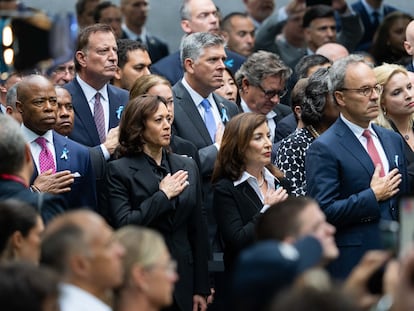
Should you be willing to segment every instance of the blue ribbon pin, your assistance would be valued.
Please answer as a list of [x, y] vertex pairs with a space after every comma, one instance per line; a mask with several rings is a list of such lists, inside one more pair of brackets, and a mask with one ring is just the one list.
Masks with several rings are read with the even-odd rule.
[[223, 108], [222, 106], [222, 111], [221, 109], [222, 115], [222, 122], [224, 123], [229, 121], [229, 119], [227, 115], [227, 111], [224, 106]]
[[123, 112], [124, 108], [124, 107], [122, 104], [121, 107], [120, 105], [116, 111], [116, 115], [118, 120], [120, 120], [122, 112]]
[[69, 155], [67, 154], [69, 154], [69, 150], [65, 147], [64, 148], [62, 151], [62, 155], [59, 157], [64, 160], [68, 160]]

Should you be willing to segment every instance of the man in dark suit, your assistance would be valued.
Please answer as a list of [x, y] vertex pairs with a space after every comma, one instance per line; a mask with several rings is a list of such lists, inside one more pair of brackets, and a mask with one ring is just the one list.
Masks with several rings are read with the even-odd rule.
[[29, 187], [31, 178], [34, 168], [29, 145], [26, 142], [20, 130], [19, 124], [9, 116], [2, 114], [0, 116], [0, 200], [15, 199], [28, 203], [38, 210], [45, 222], [47, 222], [52, 218], [65, 210], [67, 205], [63, 197], [37, 192], [34, 187], [32, 191]]
[[100, 146], [105, 158], [108, 159], [113, 150], [108, 150], [104, 143], [109, 130], [118, 126], [122, 111], [128, 100], [128, 92], [113, 86], [109, 84], [109, 81], [114, 78], [117, 68], [117, 47], [115, 37], [109, 25], [100, 24], [96, 24], [85, 28], [79, 33], [77, 50], [75, 54], [75, 64], [77, 72], [77, 76], [69, 83], [64, 86], [70, 93], [72, 97], [75, 114], [75, 123], [74, 128], [69, 137], [75, 141], [86, 146]]
[[213, 93], [223, 82], [224, 61], [226, 57], [224, 49], [224, 39], [220, 36], [208, 33], [195, 33], [184, 38], [181, 51], [184, 70], [184, 78], [173, 87], [174, 97], [174, 126], [177, 135], [192, 142], [198, 149], [201, 164], [201, 173], [203, 182], [204, 204], [207, 211], [210, 238], [214, 238], [216, 225], [212, 213], [212, 195], [210, 179], [221, 140], [225, 123], [239, 112], [236, 105]]
[[22, 128], [23, 134], [30, 145], [30, 149], [36, 169], [32, 177], [32, 181], [41, 173], [49, 172], [52, 178], [56, 177], [54, 173], [59, 171], [63, 174], [62, 178], [66, 178], [64, 182], [71, 190], [62, 194], [65, 198], [70, 208], [85, 207], [96, 208], [96, 202], [95, 179], [90, 159], [89, 152], [87, 148], [71, 140], [56, 133], [52, 129], [56, 122], [57, 114], [57, 97], [54, 87], [49, 80], [42, 76], [37, 75], [33, 75], [18, 83], [17, 91], [17, 109], [21, 114], [23, 123]]
[[[207, 32], [215, 34], [219, 34], [219, 21], [217, 8], [211, 0], [183, 0], [183, 3], [180, 9], [181, 21], [181, 27], [185, 34], [187, 35], [198, 32]], [[179, 81], [183, 76], [184, 69], [180, 57], [180, 51], [177, 51], [157, 62], [153, 59], [151, 60], [155, 63], [151, 68], [152, 73], [155, 73], [165, 77], [173, 85]], [[237, 71], [246, 58], [236, 53], [226, 49], [226, 53], [227, 57], [225, 62], [227, 67], [231, 70], [233, 74]], [[203, 15], [203, 19], [199, 17]]]
[[378, 224], [380, 220], [398, 220], [397, 200], [399, 195], [406, 193], [408, 189], [406, 165], [401, 137], [394, 132], [372, 124], [371, 121], [376, 118], [379, 112], [378, 102], [382, 89], [378, 84], [373, 69], [359, 56], [351, 55], [334, 63], [330, 70], [334, 97], [341, 114], [337, 121], [317, 139], [311, 145], [306, 154], [306, 178], [309, 195], [317, 200], [326, 215], [328, 221], [337, 228], [336, 242], [340, 250], [340, 257], [329, 266], [332, 275], [339, 278], [345, 278], [367, 250], [381, 248]]
[[251, 55], [240, 68], [236, 75], [236, 82], [240, 91], [241, 102], [240, 107], [243, 112], [253, 112], [266, 115], [271, 136], [271, 141], [275, 143], [275, 131], [277, 126], [277, 122], [292, 112], [290, 107], [280, 104], [280, 100], [287, 92], [285, 85], [291, 74], [292, 70], [284, 64], [282, 60], [275, 54], [263, 51], [259, 51]]
[[150, 67], [152, 63], [151, 59], [145, 46], [140, 42], [128, 39], [121, 39], [117, 40], [118, 52], [117, 50], [118, 58], [118, 70], [113, 80], [113, 85], [125, 89], [129, 91], [132, 87], [136, 79], [144, 75], [150, 75]]
[[149, 34], [144, 26], [147, 18], [149, 7], [149, 0], [121, 0], [121, 9], [124, 19], [124, 24], [122, 25], [123, 33], [122, 37], [123, 39], [127, 38], [133, 40], [137, 40], [143, 43], [147, 48], [152, 61], [155, 62], [164, 57], [168, 56], [169, 52], [167, 44], [155, 36]]
[[383, 0], [359, 0], [351, 5], [354, 12], [358, 14], [363, 24], [364, 28], [364, 34], [357, 47], [356, 46], [356, 50], [368, 51], [371, 47], [373, 38], [376, 31], [379, 25], [385, 17], [392, 12], [397, 10], [396, 8], [387, 4], [383, 4]]

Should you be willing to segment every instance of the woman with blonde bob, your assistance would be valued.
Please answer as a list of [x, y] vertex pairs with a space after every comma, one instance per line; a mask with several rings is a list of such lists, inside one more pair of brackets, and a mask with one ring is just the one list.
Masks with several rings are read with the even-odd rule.
[[126, 253], [123, 259], [124, 275], [123, 285], [118, 289], [115, 295], [115, 310], [120, 311], [131, 311], [135, 310], [144, 311], [152, 311], [159, 310], [172, 304], [174, 285], [178, 278], [176, 270], [176, 262], [172, 260], [170, 254], [162, 236], [157, 232], [153, 230], [136, 226], [125, 226], [117, 231], [115, 235], [116, 239], [124, 246]]
[[383, 91], [380, 97], [380, 113], [374, 122], [386, 128], [391, 129], [400, 134], [404, 142], [404, 154], [408, 164], [408, 171], [410, 183], [412, 186], [414, 179], [414, 131], [413, 126], [414, 114], [414, 88], [411, 82], [406, 69], [401, 66], [393, 64], [384, 64], [373, 69], [378, 83], [383, 86]]

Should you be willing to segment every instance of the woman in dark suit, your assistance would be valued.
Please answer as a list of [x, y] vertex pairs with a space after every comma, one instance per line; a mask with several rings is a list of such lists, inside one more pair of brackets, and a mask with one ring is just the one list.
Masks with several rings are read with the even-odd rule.
[[171, 117], [164, 97], [145, 95], [131, 100], [126, 107], [120, 123], [119, 152], [120, 158], [109, 163], [106, 178], [109, 209], [112, 214], [114, 226], [119, 227], [129, 224], [145, 226], [158, 230], [164, 237], [170, 252], [178, 264], [179, 279], [174, 292], [174, 304], [171, 310], [191, 310], [194, 306], [204, 311], [206, 307], [205, 296], [209, 295], [208, 272], [208, 244], [206, 224], [202, 216], [201, 205], [201, 191], [197, 166], [192, 159], [168, 152], [171, 134]]
[[234, 117], [227, 123], [213, 173], [212, 181], [214, 185], [214, 210], [220, 234], [224, 243], [224, 263], [227, 270], [231, 269], [233, 262], [240, 251], [254, 241], [254, 228], [260, 214], [266, 210], [268, 206], [284, 200], [288, 197], [289, 184], [281, 171], [271, 165], [271, 146], [270, 135], [265, 115], [250, 113], [243, 113]]

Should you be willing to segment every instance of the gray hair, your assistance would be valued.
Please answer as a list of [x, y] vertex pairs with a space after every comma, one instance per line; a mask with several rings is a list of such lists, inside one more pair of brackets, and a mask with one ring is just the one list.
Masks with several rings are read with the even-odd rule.
[[287, 66], [284, 63], [279, 56], [273, 53], [265, 51], [258, 51], [249, 56], [242, 66], [238, 70], [235, 75], [236, 82], [239, 89], [242, 87], [242, 81], [245, 77], [252, 86], [259, 86], [266, 77], [273, 76], [279, 76], [282, 80], [287, 81], [292, 73], [292, 70]]
[[15, 110], [16, 110], [17, 92], [17, 84], [14, 84], [13, 86], [8, 89], [6, 96], [6, 105], [12, 107], [14, 111]]
[[204, 51], [204, 49], [211, 47], [221, 46], [225, 46], [225, 41], [221, 36], [214, 34], [203, 32], [197, 32], [199, 33], [194, 33], [184, 37], [181, 43], [180, 52], [181, 62], [185, 69], [184, 63], [185, 59], [191, 59], [194, 61], [196, 61]]
[[323, 117], [324, 111], [327, 101], [327, 95], [331, 96], [332, 88], [332, 84], [330, 78], [329, 72], [330, 70], [326, 68], [319, 68], [316, 72], [311, 75], [308, 80], [308, 83], [305, 89], [305, 94], [302, 107], [301, 118], [305, 125], [309, 125], [316, 126], [320, 123]]
[[330, 77], [332, 84], [332, 91], [338, 91], [342, 90], [345, 86], [345, 80], [346, 72], [349, 66], [358, 64], [359, 63], [363, 63], [371, 67], [373, 65], [365, 61], [364, 57], [358, 55], [352, 54], [348, 56], [334, 62], [329, 71], [330, 73]]
[[18, 172], [23, 166], [24, 162], [26, 141], [24, 137], [21, 132], [21, 129], [18, 123], [11, 117], [5, 114], [0, 114], [0, 173], [5, 174], [14, 174]]
[[182, 4], [179, 11], [180, 12], [180, 16], [181, 20], [190, 20], [192, 19], [191, 14], [190, 8], [189, 4], [190, 0], [183, 0]]

